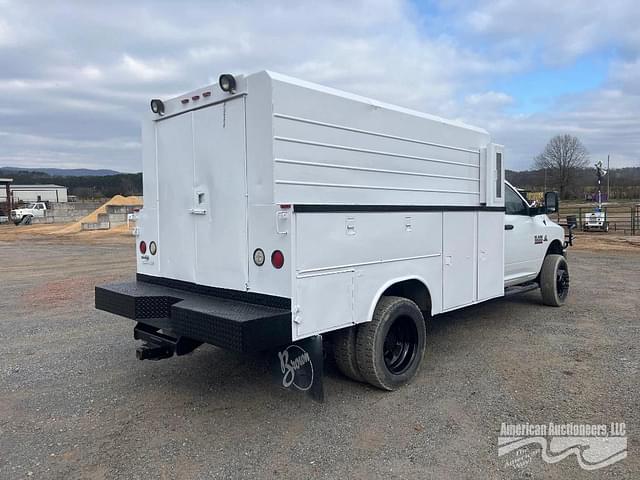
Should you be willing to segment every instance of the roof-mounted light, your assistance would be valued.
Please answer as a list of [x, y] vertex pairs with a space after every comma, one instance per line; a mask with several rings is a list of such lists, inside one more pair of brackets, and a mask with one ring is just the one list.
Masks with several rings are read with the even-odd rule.
[[235, 93], [236, 89], [236, 81], [233, 75], [227, 74], [222, 74], [219, 78], [219, 84], [221, 89], [225, 92], [231, 93]]
[[150, 103], [150, 105], [151, 109], [154, 114], [163, 115], [165, 110], [164, 103], [159, 99], [152, 99]]

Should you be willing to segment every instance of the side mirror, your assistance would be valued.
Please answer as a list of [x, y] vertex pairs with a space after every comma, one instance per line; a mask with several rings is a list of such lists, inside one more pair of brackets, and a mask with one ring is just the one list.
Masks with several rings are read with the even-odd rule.
[[553, 213], [558, 212], [559, 208], [559, 197], [557, 192], [546, 192], [544, 196], [544, 200], [546, 213]]

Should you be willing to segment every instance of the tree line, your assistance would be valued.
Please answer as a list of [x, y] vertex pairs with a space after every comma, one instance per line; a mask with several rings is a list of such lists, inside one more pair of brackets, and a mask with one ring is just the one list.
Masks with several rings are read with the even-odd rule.
[[[526, 171], [506, 171], [506, 178], [517, 187], [533, 191], [545, 191], [554, 190], [559, 192], [562, 199], [583, 199], [586, 193], [597, 193], [597, 180], [596, 169], [587, 149], [577, 137], [567, 134], [553, 136], [542, 152], [533, 159], [533, 169]], [[640, 167], [628, 167], [610, 170], [602, 179], [602, 191], [606, 193], [608, 181], [612, 199], [640, 199]], [[603, 168], [607, 168], [606, 159], [597, 159], [603, 161]]]
[[20, 171], [0, 169], [0, 177], [12, 178], [15, 185], [44, 184], [55, 184], [67, 187], [69, 195], [74, 195], [81, 199], [94, 199], [109, 198], [118, 194], [127, 196], [134, 195], [142, 195], [142, 173], [129, 174], [125, 173], [103, 176], [56, 176], [37, 171]]
[[[624, 200], [633, 199], [640, 199], [640, 167], [628, 167], [626, 168], [612, 169], [608, 174], [609, 178], [611, 198]], [[506, 170], [505, 175], [508, 181], [519, 188], [523, 188], [530, 191], [560, 191], [558, 183], [547, 171], [547, 178], [545, 183], [545, 171], [540, 169], [525, 171], [516, 171]], [[583, 199], [586, 193], [597, 193], [597, 179], [594, 167], [576, 169], [573, 173], [570, 183], [564, 189], [563, 199]], [[607, 176], [602, 179], [602, 192], [607, 193]]]

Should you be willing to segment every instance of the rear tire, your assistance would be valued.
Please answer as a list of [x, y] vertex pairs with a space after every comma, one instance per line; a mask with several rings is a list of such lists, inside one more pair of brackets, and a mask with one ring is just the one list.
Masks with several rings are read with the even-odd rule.
[[426, 343], [426, 328], [424, 318], [421, 311], [415, 303], [405, 298], [392, 296], [385, 296], [380, 299], [374, 313], [372, 321], [358, 326], [356, 351], [358, 367], [361, 374], [366, 381], [372, 385], [382, 389], [392, 391], [404, 385], [412, 380], [418, 371], [424, 355]]
[[546, 305], [558, 307], [564, 304], [569, 292], [569, 274], [568, 265], [565, 258], [561, 255], [553, 254], [545, 257], [540, 275], [540, 286], [543, 303]]
[[353, 326], [335, 332], [333, 340], [334, 359], [339, 370], [347, 377], [355, 381], [361, 382], [365, 381], [360, 372], [357, 364], [356, 351], [357, 327]]

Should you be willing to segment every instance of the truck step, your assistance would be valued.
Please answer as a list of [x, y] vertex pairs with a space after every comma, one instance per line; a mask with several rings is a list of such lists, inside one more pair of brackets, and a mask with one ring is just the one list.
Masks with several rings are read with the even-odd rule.
[[539, 284], [536, 282], [529, 282], [524, 284], [507, 287], [505, 288], [504, 295], [505, 297], [530, 291], [534, 290], [539, 288]]

